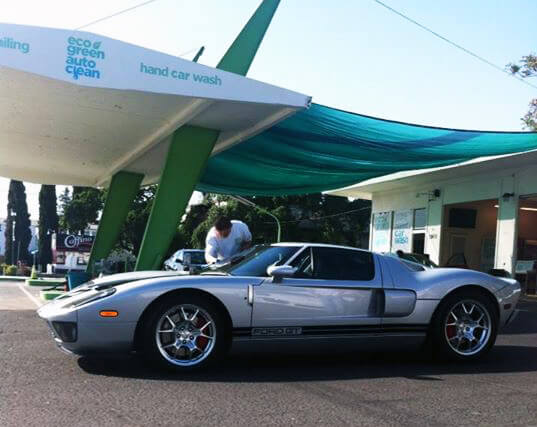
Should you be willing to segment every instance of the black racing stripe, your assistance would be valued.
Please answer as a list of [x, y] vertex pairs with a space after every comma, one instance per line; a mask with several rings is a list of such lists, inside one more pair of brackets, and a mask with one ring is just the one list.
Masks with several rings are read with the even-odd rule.
[[387, 333], [418, 332], [422, 332], [427, 330], [428, 325], [416, 324], [411, 325], [401, 324], [384, 324], [382, 325], [347, 325], [325, 326], [303, 327], [302, 332], [303, 335], [321, 335], [344, 334], [361, 334], [380, 333], [378, 334]]
[[245, 327], [247, 328], [233, 328], [232, 332], [232, 336], [250, 336], [251, 334], [252, 328], [251, 328]]
[[[300, 335], [304, 336], [321, 335], [338, 335], [342, 334], [349, 335], [356, 334], [354, 335], [377, 333], [381, 334], [386, 333], [422, 332], [426, 332], [428, 328], [428, 324], [385, 324], [381, 325], [337, 325], [315, 326], [310, 326], [296, 327], [301, 328], [302, 332]], [[252, 336], [252, 328], [233, 328], [233, 337], [246, 336]], [[259, 327], [259, 329], [265, 329], [280, 328], [282, 327]], [[293, 329], [296, 326], [285, 326]], [[272, 337], [276, 337], [279, 335], [267, 335]]]

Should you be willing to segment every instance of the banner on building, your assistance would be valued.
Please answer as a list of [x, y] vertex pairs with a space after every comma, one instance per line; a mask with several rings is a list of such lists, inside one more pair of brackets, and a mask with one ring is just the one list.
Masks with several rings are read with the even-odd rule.
[[378, 252], [390, 252], [392, 212], [382, 212], [380, 213], [375, 213], [373, 221], [373, 231], [372, 250]]
[[402, 250], [404, 252], [410, 252], [411, 250], [412, 227], [413, 217], [413, 211], [409, 209], [410, 210], [396, 211], [394, 214], [392, 241], [392, 251]]

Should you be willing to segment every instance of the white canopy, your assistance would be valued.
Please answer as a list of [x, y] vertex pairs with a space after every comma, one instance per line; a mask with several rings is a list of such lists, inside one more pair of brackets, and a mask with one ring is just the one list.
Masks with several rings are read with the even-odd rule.
[[90, 33], [6, 24], [0, 24], [0, 176], [39, 183], [93, 186], [102, 186], [119, 170], [144, 173], [144, 184], [158, 182], [173, 131], [185, 124], [220, 130], [221, 134], [212, 154], [219, 152], [258, 133], [299, 110], [308, 107], [310, 100], [308, 96], [161, 53]]

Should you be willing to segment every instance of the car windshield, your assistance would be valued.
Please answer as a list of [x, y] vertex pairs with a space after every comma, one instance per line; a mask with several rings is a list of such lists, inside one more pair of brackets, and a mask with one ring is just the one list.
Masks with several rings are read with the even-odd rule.
[[206, 264], [204, 251], [187, 251], [189, 252], [185, 252], [185, 253], [190, 255], [191, 259], [191, 264]]
[[213, 269], [206, 270], [203, 274], [222, 273], [237, 276], [267, 277], [267, 268], [272, 265], [282, 265], [302, 247], [300, 246], [278, 246], [260, 245], [254, 247], [249, 250], [237, 255], [226, 265]]

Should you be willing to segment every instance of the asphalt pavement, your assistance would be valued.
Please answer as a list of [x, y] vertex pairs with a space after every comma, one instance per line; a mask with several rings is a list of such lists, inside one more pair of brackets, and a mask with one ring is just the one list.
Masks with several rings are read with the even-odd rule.
[[69, 356], [57, 350], [44, 323], [35, 314], [38, 290], [10, 282], [0, 282], [0, 426], [186, 425], [191, 426], [318, 425], [537, 425], [537, 299], [526, 299], [519, 304], [520, 316], [498, 338], [496, 346], [486, 359], [478, 363], [452, 364], [434, 362], [424, 353], [408, 350], [390, 353], [334, 354], [330, 348], [320, 350], [314, 354], [291, 355], [275, 354], [243, 354], [230, 357], [219, 366], [204, 372], [181, 376], [157, 371], [136, 357], [106, 359]]

